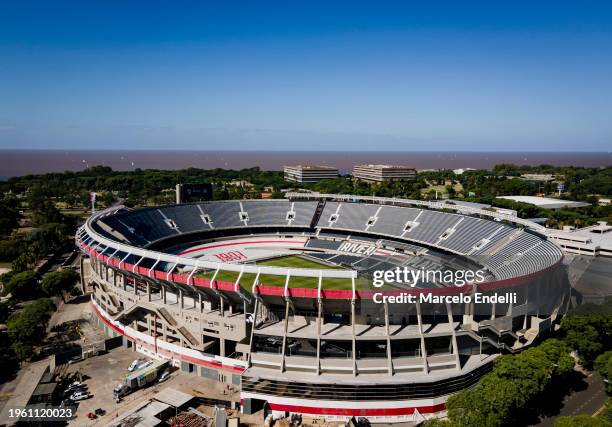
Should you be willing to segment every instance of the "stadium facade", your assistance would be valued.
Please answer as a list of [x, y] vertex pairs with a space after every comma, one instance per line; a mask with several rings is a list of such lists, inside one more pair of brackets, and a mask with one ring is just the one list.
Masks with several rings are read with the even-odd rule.
[[[366, 416], [371, 422], [411, 422], [444, 414], [447, 396], [474, 384], [491, 366], [498, 354], [515, 352], [527, 347], [559, 319], [569, 300], [569, 287], [560, 249], [543, 235], [539, 226], [515, 217], [477, 208], [411, 200], [335, 195], [291, 193], [286, 200], [219, 201], [136, 209], [117, 207], [92, 215], [78, 232], [75, 240], [86, 256], [82, 260], [84, 280], [93, 288], [92, 303], [100, 325], [112, 336], [123, 336], [124, 344], [150, 356], [168, 358], [184, 371], [238, 386], [246, 408], [261, 404], [278, 413], [299, 413], [335, 420]], [[449, 284], [422, 282], [410, 287], [397, 283], [378, 289], [371, 287], [372, 272], [397, 268], [484, 272], [487, 279], [483, 283]], [[374, 294], [492, 295], [512, 292], [517, 302], [488, 304], [454, 303], [379, 304], [374, 301]], [[321, 267], [305, 268], [298, 264], [285, 264], [289, 258]]]

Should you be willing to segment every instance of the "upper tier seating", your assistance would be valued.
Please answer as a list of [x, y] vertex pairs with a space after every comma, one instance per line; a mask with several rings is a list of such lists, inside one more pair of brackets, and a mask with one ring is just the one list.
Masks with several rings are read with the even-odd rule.
[[[503, 223], [451, 213], [417, 208], [331, 201], [326, 203], [316, 225], [319, 235], [344, 240], [348, 234], [353, 240], [378, 241], [391, 247], [395, 243], [379, 236], [387, 236], [406, 241], [407, 249], [417, 251], [422, 248], [410, 245], [424, 244], [466, 256], [486, 267], [496, 278], [505, 278], [535, 272], [561, 260], [561, 252], [556, 246], [545, 239]], [[99, 218], [95, 229], [108, 238], [126, 241], [136, 245], [143, 246], [155, 241], [180, 234], [217, 229], [259, 227], [310, 227], [319, 202], [311, 201], [265, 200], [238, 201], [210, 202], [121, 211]], [[335, 249], [339, 243], [329, 241], [312, 239], [307, 244], [308, 248]], [[343, 255], [329, 261], [347, 265], [359, 260]]]

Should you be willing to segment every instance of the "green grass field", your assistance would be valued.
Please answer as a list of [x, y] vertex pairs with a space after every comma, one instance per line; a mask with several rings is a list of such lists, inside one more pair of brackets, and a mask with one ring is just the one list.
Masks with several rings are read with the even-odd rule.
[[[270, 266], [290, 268], [300, 268], [324, 270], [327, 269], [340, 269], [331, 266], [297, 256], [286, 256], [258, 262], [257, 265], [262, 266]], [[318, 288], [318, 278], [314, 277], [300, 277], [292, 276], [289, 281], [289, 287], [298, 288]], [[335, 278], [323, 278], [323, 289], [342, 289], [340, 290], [352, 289], [351, 279]], [[270, 286], [284, 287], [286, 278], [285, 276], [266, 275], [262, 274], [259, 280], [259, 285]], [[230, 282], [235, 282], [240, 274], [234, 272], [220, 271], [215, 280]], [[256, 274], [244, 273], [241, 279], [241, 286], [247, 290], [251, 291]], [[365, 289], [368, 284], [365, 278], [357, 277], [356, 284], [357, 289]], [[195, 275], [198, 277], [210, 279], [214, 275], [214, 271], [210, 271]]]

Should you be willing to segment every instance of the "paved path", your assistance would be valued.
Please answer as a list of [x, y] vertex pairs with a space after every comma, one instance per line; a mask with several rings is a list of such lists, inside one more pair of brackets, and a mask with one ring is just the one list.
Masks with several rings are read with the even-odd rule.
[[572, 416], [584, 414], [588, 415], [592, 415], [603, 406], [607, 398], [605, 391], [605, 386], [599, 374], [595, 372], [584, 379], [588, 386], [583, 390], [572, 393], [565, 398], [560, 413], [554, 416], [543, 418], [537, 426], [546, 427], [552, 427], [556, 419], [561, 416]]
[[0, 403], [2, 407], [2, 411], [0, 414], [0, 423], [12, 424], [9, 415], [9, 409], [22, 408], [26, 406], [30, 397], [37, 386], [40, 379], [49, 365], [49, 360], [46, 359], [25, 365], [19, 372], [15, 379], [2, 385], [1, 394], [2, 392], [2, 400]]

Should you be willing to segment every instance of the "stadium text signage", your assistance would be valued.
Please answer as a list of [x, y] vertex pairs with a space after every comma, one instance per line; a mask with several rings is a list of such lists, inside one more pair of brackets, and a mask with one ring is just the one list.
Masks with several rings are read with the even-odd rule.
[[374, 246], [357, 243], [348, 241], [345, 241], [339, 246], [338, 251], [350, 253], [367, 256], [371, 255], [378, 249]]

